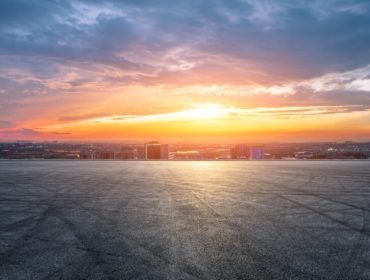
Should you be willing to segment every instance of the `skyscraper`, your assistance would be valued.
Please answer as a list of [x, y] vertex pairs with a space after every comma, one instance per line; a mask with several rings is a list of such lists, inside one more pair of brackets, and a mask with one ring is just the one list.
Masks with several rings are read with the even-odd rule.
[[162, 144], [161, 147], [161, 159], [165, 159], [165, 160], [169, 159], [169, 145], [167, 144]]
[[161, 144], [157, 142], [149, 142], [144, 145], [145, 158], [146, 160], [159, 159], [168, 159], [169, 157], [169, 146], [166, 144]]
[[135, 158], [141, 160], [146, 159], [145, 152], [145, 147], [146, 149], [145, 145], [143, 146], [137, 146], [136, 149], [136, 153]]
[[160, 144], [157, 142], [150, 142], [145, 144], [145, 158], [146, 160], [157, 159], [161, 159], [161, 144]]
[[121, 148], [121, 151], [115, 153], [115, 159], [134, 159], [134, 151], [132, 147], [126, 146]]
[[231, 158], [234, 159], [248, 159], [249, 157], [249, 146], [245, 144], [237, 144], [239, 145], [235, 145], [231, 150]]
[[250, 159], [253, 160], [260, 160], [264, 159], [264, 147], [260, 145], [252, 145], [254, 146], [250, 146]]

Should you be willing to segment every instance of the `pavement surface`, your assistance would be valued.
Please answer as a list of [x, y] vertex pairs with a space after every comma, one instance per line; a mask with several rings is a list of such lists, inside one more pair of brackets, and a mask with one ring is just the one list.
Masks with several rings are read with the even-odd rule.
[[39, 161], [0, 161], [0, 279], [235, 279], [370, 279], [370, 161], [339, 161], [187, 162]]

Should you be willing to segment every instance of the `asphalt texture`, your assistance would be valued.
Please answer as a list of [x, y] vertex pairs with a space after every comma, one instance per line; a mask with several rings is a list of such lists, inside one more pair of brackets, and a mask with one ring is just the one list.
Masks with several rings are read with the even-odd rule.
[[360, 161], [222, 162], [166, 162], [66, 161], [0, 161], [0, 279], [229, 279], [370, 279], [370, 161]]

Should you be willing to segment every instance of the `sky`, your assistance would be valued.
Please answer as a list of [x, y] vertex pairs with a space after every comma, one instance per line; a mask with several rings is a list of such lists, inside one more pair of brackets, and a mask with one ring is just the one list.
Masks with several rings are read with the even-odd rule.
[[21, 140], [64, 140], [69, 141], [94, 140], [228, 141], [238, 142], [259, 141], [370, 141], [370, 0], [301, 0], [100, 0], [49, 0], [0, 0], [0, 141]]

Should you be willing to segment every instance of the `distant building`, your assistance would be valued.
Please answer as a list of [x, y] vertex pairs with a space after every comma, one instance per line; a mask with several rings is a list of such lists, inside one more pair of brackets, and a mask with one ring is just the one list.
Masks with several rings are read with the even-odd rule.
[[88, 159], [90, 160], [95, 159], [95, 154], [93, 150], [89, 150], [85, 151], [81, 151], [80, 154], [79, 158], [82, 159]]
[[295, 152], [295, 154], [294, 152], [295, 158], [300, 159], [312, 159], [313, 157], [313, 152], [303, 151], [299, 151], [301, 152]]
[[169, 145], [167, 144], [162, 144], [161, 147], [161, 159], [169, 159]]
[[264, 147], [260, 145], [252, 145], [254, 146], [250, 146], [250, 159], [253, 160], [260, 160], [264, 159]]
[[172, 152], [170, 156], [171, 159], [180, 160], [198, 160], [202, 159], [202, 154], [198, 151], [195, 150], [191, 151], [180, 151]]
[[145, 152], [145, 146], [137, 146], [136, 149], [136, 154], [135, 158], [141, 160], [146, 159]]
[[123, 159], [121, 160], [130, 159], [134, 159], [134, 149], [132, 147], [128, 146], [125, 146], [121, 148], [121, 151], [115, 153], [115, 159]]
[[113, 151], [98, 151], [97, 153], [96, 151], [96, 155], [95, 158], [98, 159], [107, 159], [112, 160], [110, 159], [115, 159], [115, 152]]
[[161, 144], [158, 142], [149, 142], [144, 145], [144, 158], [147, 160], [149, 160], [169, 159], [169, 145], [165, 144]]
[[160, 144], [157, 142], [151, 142], [145, 144], [145, 158], [146, 160], [157, 159], [161, 159], [161, 144]]
[[248, 159], [249, 157], [249, 146], [245, 144], [238, 144], [240, 145], [235, 145], [231, 150], [231, 158], [234, 159]]

